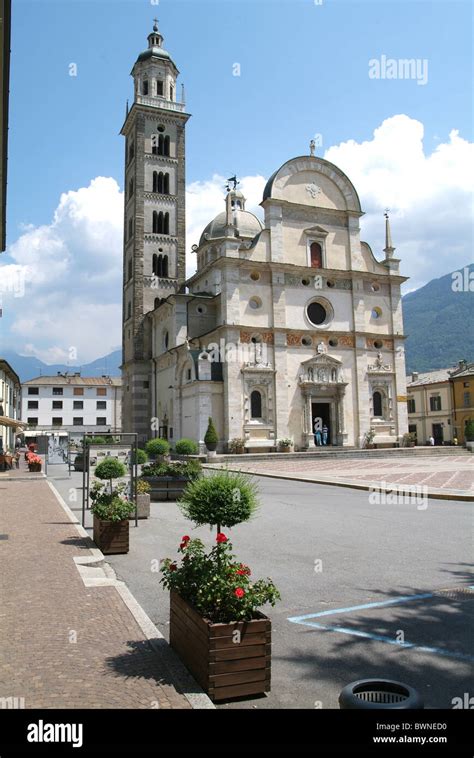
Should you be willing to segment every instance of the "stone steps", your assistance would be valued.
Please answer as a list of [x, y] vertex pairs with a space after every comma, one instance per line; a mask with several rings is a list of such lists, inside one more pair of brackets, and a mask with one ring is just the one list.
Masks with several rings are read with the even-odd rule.
[[261, 461], [284, 459], [283, 460], [329, 459], [358, 458], [386, 458], [390, 456], [396, 458], [445, 455], [450, 456], [467, 456], [471, 455], [465, 448], [452, 446], [441, 447], [420, 446], [412, 448], [401, 448], [361, 449], [353, 447], [318, 449], [309, 451], [288, 453], [254, 453], [217, 455], [212, 461], [218, 463], [226, 462]]

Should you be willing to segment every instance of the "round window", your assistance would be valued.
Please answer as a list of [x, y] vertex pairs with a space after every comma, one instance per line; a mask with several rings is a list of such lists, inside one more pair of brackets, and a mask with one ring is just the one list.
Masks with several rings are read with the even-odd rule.
[[251, 340], [251, 342], [254, 344], [258, 344], [262, 343], [262, 337], [260, 334], [259, 334], [252, 335]]
[[202, 305], [198, 305], [196, 309], [197, 313], [201, 315], [206, 313], [207, 309], [206, 306]]
[[335, 282], [334, 280], [327, 280], [327, 282], [326, 283], [328, 288], [334, 288], [336, 283]]
[[310, 284], [310, 280], [307, 278], [303, 278], [301, 281], [302, 285], [305, 286], [309, 286]]
[[261, 308], [262, 304], [262, 301], [257, 297], [252, 297], [249, 301], [249, 307], [255, 310]]
[[337, 347], [339, 343], [338, 339], [336, 338], [330, 338], [328, 342], [329, 346], [333, 347]]
[[382, 313], [382, 311], [380, 307], [376, 307], [372, 309], [371, 315], [373, 319], [377, 319], [381, 317]]
[[309, 337], [303, 337], [301, 340], [302, 345], [308, 347], [312, 346], [312, 339]]
[[157, 128], [157, 131], [161, 133], [163, 133], [165, 131], [165, 127], [163, 125], [159, 125]]
[[311, 302], [307, 308], [307, 315], [312, 324], [317, 325], [321, 325], [327, 320], [328, 316], [327, 312], [324, 306], [319, 302]]
[[383, 346], [383, 342], [379, 340], [375, 340], [373, 344], [376, 349], [378, 350], [382, 348]]
[[252, 281], [258, 281], [260, 278], [260, 273], [257, 271], [253, 271], [250, 273], [250, 277]]
[[378, 283], [374, 282], [371, 284], [371, 288], [373, 292], [377, 292], [380, 290], [380, 286]]

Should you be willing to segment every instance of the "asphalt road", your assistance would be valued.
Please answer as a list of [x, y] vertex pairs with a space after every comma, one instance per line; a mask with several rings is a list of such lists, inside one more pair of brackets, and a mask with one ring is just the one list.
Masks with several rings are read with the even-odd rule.
[[[406, 682], [420, 691], [427, 708], [451, 708], [453, 699], [470, 691], [472, 670], [473, 594], [468, 589], [474, 582], [469, 573], [472, 550], [472, 503], [430, 500], [425, 511], [411, 504], [371, 505], [367, 492], [300, 482], [258, 478], [262, 505], [254, 520], [228, 531], [239, 559], [251, 566], [254, 577], [272, 577], [281, 592], [282, 600], [270, 613], [273, 627], [272, 690], [267, 696], [222, 704], [220, 708], [338, 708], [338, 694], [345, 684], [361, 678], [380, 677]], [[198, 535], [211, 545], [214, 536], [205, 528], [195, 529], [184, 519], [175, 503], [153, 503], [151, 518], [132, 528], [130, 554], [106, 558], [163, 634], [168, 637], [168, 599], [152, 566], [163, 557], [173, 557], [182, 534]], [[80, 475], [74, 474], [72, 480], [52, 480], [68, 503], [70, 487], [81, 485]], [[326, 615], [292, 621], [288, 619], [322, 613]], [[78, 515], [79, 505], [69, 502]]]

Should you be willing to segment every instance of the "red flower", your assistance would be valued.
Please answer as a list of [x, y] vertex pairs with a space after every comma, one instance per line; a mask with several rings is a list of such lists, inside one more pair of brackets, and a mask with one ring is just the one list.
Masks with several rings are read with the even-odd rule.
[[240, 568], [236, 570], [236, 574], [244, 576], [248, 576], [252, 573], [251, 572], [250, 568], [244, 564], [240, 564]]
[[177, 564], [175, 563], [171, 563], [169, 566], [169, 570], [172, 571], [176, 571], [177, 569]]
[[216, 537], [216, 542], [220, 544], [228, 541], [228, 539], [224, 533], [218, 533]]
[[245, 591], [241, 588], [237, 588], [234, 592], [235, 596], [240, 599], [245, 595]]
[[182, 537], [182, 541], [183, 543], [185, 542], [189, 542], [191, 538], [188, 536], [186, 535]]

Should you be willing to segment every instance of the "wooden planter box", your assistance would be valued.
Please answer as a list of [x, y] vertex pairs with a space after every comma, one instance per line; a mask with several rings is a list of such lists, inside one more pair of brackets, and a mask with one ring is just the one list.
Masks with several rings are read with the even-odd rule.
[[184, 490], [189, 483], [190, 479], [186, 478], [170, 477], [161, 477], [143, 476], [142, 479], [150, 484], [151, 488], [150, 496], [152, 501], [175, 500], [179, 498], [183, 494]]
[[32, 472], [41, 472], [42, 468], [42, 464], [38, 464], [32, 463], [34, 464], [28, 464], [29, 471]]
[[[175, 592], [170, 593], [170, 644], [199, 684], [213, 701], [245, 696], [251, 696], [270, 691], [271, 667], [271, 622], [269, 618], [258, 612], [255, 619], [249, 622], [213, 623], [205, 620], [185, 601]], [[236, 631], [240, 632], [240, 642], [235, 642]]]
[[93, 540], [104, 554], [121, 554], [129, 552], [129, 519], [118, 522], [107, 521], [98, 519], [94, 514], [93, 523]]

